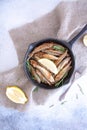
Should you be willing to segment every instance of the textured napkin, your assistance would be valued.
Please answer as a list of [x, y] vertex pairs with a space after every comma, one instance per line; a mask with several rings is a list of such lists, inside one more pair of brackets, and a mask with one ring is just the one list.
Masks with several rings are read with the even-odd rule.
[[[75, 71], [72, 77], [70, 84], [64, 86], [57, 89], [51, 90], [40, 88], [36, 91], [33, 90], [36, 88], [30, 81], [29, 82], [24, 72], [23, 67], [23, 62], [25, 54], [30, 43], [32, 43], [45, 38], [56, 38], [68, 41], [74, 37], [83, 27], [87, 22], [87, 4], [86, 0], [81, 1], [81, 0], [77, 1], [71, 2], [61, 2], [53, 11], [38, 19], [31, 23], [28, 23], [21, 27], [10, 30], [9, 32], [14, 43], [17, 53], [19, 61], [19, 65], [15, 68], [7, 72], [3, 73], [0, 74], [0, 105], [1, 105], [24, 111], [28, 110], [38, 105], [47, 105], [52, 108], [53, 103], [55, 104], [64, 100], [64, 98], [68, 97], [68, 99], [72, 99], [70, 97], [70, 91], [69, 91], [72, 87], [76, 80], [76, 79], [80, 79], [86, 72], [87, 64], [86, 58], [87, 60], [87, 48], [83, 45], [82, 41], [82, 37], [74, 44], [72, 49], [75, 56], [75, 60], [76, 64]], [[29, 99], [29, 102], [24, 105], [21, 105], [13, 103], [5, 96], [6, 86], [13, 86], [11, 85], [16, 85], [23, 89], [26, 93]], [[74, 96], [78, 96], [76, 95], [74, 94]]]

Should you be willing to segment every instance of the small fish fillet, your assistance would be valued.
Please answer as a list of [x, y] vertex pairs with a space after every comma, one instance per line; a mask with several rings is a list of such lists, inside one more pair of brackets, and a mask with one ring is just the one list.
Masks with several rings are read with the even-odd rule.
[[62, 78], [71, 68], [70, 64], [72, 63], [70, 61], [69, 64], [68, 64], [57, 74], [55, 78], [55, 82], [57, 82], [62, 79]]
[[37, 74], [40, 78], [42, 82], [47, 83], [50, 85], [52, 84], [43, 76], [43, 75], [37, 68], [36, 71]]
[[39, 84], [41, 82], [40, 78], [36, 73], [33, 67], [31, 67], [32, 77], [33, 75], [38, 82]]
[[38, 64], [39, 63], [34, 60], [30, 60], [30, 64], [41, 72], [45, 77], [45, 78], [49, 80], [49, 82], [54, 83], [54, 79], [51, 73], [43, 67], [42, 67]]
[[42, 52], [38, 52], [34, 54], [34, 58], [37, 60], [41, 59], [42, 58], [43, 58], [44, 53]]
[[34, 54], [34, 58], [37, 60], [41, 59], [42, 58], [46, 58], [52, 60], [58, 60], [58, 57], [57, 57], [53, 55], [42, 52], [38, 52]]
[[50, 49], [46, 49], [41, 51], [55, 56], [59, 56], [59, 55], [63, 54], [63, 52], [59, 50], [58, 51], [56, 50]]
[[58, 58], [59, 59], [55, 61], [56, 66], [58, 66], [61, 62], [67, 55], [67, 50]]
[[43, 58], [46, 58], [52, 60], [58, 60], [58, 57], [55, 56], [50, 54], [43, 54]]
[[30, 53], [29, 58], [29, 59], [36, 53], [43, 50], [50, 48], [55, 44], [53, 43], [45, 43], [37, 47]]
[[68, 64], [69, 60], [70, 62], [70, 57], [68, 57], [64, 59], [59, 65], [57, 69], [58, 69], [58, 74], [60, 71], [60, 69], [61, 71], [63, 67], [67, 64]]

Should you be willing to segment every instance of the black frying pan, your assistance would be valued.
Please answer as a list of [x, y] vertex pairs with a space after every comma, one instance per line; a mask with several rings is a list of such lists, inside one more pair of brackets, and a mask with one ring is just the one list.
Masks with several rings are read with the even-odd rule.
[[62, 83], [57, 87], [59, 87], [68, 83], [69, 82], [72, 75], [74, 71], [75, 65], [75, 60], [72, 50], [71, 51], [73, 43], [75, 43], [75, 42], [79, 37], [80, 39], [80, 37], [87, 29], [87, 23], [82, 30], [70, 41], [68, 42], [57, 39], [50, 38], [41, 40], [30, 44], [24, 58], [24, 70], [29, 80], [31, 80], [36, 86], [50, 89], [53, 88], [58, 88], [53, 85], [51, 86], [47, 84], [41, 83], [39, 83], [33, 79], [32, 78], [31, 74], [28, 69], [26, 65], [26, 61], [30, 53], [38, 46], [42, 44], [47, 43], [49, 42], [50, 45], [50, 41], [51, 42], [58, 43], [58, 46], [60, 44], [61, 45], [68, 49], [69, 53], [71, 57], [72, 63], [72, 67], [69, 72], [67, 76], [66, 77], [65, 79], [64, 77], [63, 83]]

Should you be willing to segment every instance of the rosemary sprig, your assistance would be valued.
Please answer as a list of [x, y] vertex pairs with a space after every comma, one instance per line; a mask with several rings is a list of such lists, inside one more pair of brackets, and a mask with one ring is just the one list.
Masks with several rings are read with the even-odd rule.
[[30, 72], [31, 72], [31, 66], [29, 62], [29, 60], [27, 60], [26, 63], [26, 65]]
[[62, 105], [68, 101], [64, 101], [60, 103], [62, 104], [60, 105]]
[[38, 87], [37, 87], [33, 89], [33, 92], [37, 92], [38, 91]]
[[68, 73], [69, 72], [65, 73], [62, 79], [55, 84], [55, 87], [60, 87], [58, 86], [62, 83], [63, 86], [63, 82], [65, 78], [68, 74]]
[[48, 107], [50, 108], [54, 106], [54, 105], [53, 104]]
[[84, 93], [81, 86], [78, 84], [77, 84], [79, 88], [81, 93], [84, 95]]
[[32, 76], [32, 79], [35, 80], [35, 78], [36, 77]]
[[78, 94], [76, 94], [76, 99], [78, 99]]

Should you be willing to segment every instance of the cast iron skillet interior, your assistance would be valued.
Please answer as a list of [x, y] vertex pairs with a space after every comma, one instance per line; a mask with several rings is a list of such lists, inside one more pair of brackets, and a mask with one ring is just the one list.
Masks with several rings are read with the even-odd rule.
[[30, 44], [25, 55], [24, 60], [24, 70], [26, 74], [28, 79], [32, 81], [36, 86], [44, 88], [51, 89], [58, 88], [54, 85], [50, 86], [50, 85], [43, 83], [39, 83], [33, 79], [32, 78], [31, 74], [28, 69], [26, 65], [26, 62], [30, 53], [38, 46], [42, 44], [45, 44], [49, 42], [50, 45], [50, 42], [53, 42], [59, 45], [61, 45], [65, 47], [67, 49], [68, 49], [69, 54], [71, 58], [72, 63], [71, 64], [72, 67], [68, 73], [69, 74], [65, 77], [67, 78], [64, 78], [63, 82], [57, 87], [59, 87], [68, 83], [69, 83], [71, 77], [74, 71], [75, 67], [75, 60], [74, 55], [71, 49], [74, 42], [87, 30], [87, 23], [83, 28], [79, 33], [80, 34], [78, 34], [69, 42], [64, 41], [56, 39], [50, 38], [41, 40]]

